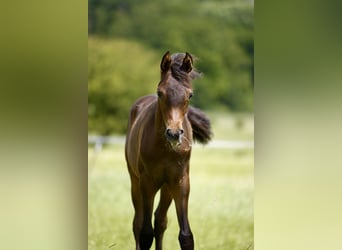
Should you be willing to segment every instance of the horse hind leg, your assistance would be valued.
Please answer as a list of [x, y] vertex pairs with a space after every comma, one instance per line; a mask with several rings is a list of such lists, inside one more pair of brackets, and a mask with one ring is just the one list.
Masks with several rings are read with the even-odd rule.
[[162, 246], [163, 236], [167, 226], [167, 212], [170, 205], [172, 201], [172, 198], [170, 193], [166, 186], [165, 185], [161, 187], [160, 195], [160, 199], [159, 204], [154, 214], [155, 216], [154, 227], [154, 231], [156, 243], [155, 246], [156, 246], [156, 250], [162, 250]]

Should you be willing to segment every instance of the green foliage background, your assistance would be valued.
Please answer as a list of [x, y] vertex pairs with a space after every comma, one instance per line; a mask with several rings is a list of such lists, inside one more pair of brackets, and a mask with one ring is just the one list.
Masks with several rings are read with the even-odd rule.
[[89, 92], [88, 125], [90, 133], [106, 134], [119, 133], [124, 133], [130, 107], [136, 98], [143, 95], [154, 93], [159, 79], [159, 65], [162, 55], [169, 49], [171, 53], [188, 51], [199, 58], [195, 66], [204, 73], [204, 77], [194, 83], [195, 96], [192, 100], [192, 105], [208, 110], [253, 111], [253, 67], [254, 45], [253, 38], [254, 20], [253, 11], [254, 5], [253, 1], [239, 1], [229, 0], [223, 1], [195, 0], [183, 1], [177, 0], [173, 1], [151, 0], [142, 1], [132, 0], [89, 0], [89, 35], [88, 49]]

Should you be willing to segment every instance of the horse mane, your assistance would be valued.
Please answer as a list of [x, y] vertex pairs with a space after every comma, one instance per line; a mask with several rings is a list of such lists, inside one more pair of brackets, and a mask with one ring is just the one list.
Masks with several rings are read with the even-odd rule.
[[197, 141], [202, 144], [206, 144], [211, 140], [212, 134], [210, 121], [206, 115], [199, 109], [189, 106], [187, 116], [191, 124], [193, 133], [193, 137], [194, 141]]
[[[192, 79], [193, 80], [202, 76], [202, 73], [197, 70], [198, 69], [192, 68], [192, 71], [188, 73], [183, 71], [181, 68], [182, 63], [184, 58], [186, 54], [184, 53], [176, 53], [171, 55], [171, 71], [172, 75], [176, 80], [180, 81], [184, 81], [188, 83], [190, 83]], [[198, 59], [192, 55], [191, 54], [191, 58], [195, 61]]]

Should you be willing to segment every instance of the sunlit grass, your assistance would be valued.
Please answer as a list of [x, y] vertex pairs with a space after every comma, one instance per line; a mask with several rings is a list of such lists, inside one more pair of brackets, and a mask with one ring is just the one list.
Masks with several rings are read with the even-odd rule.
[[[253, 191], [254, 187], [253, 176], [253, 150], [242, 150], [216, 149], [197, 146], [193, 149], [191, 164], [191, 189], [189, 205], [189, 218], [195, 239], [196, 249], [210, 250], [225, 249], [253, 249]], [[124, 158], [123, 145], [105, 147], [94, 159], [93, 149], [89, 150], [89, 160], [95, 164], [89, 165], [88, 216], [88, 249], [134, 249], [134, 240], [132, 230], [133, 209], [130, 197], [130, 182]], [[173, 203], [168, 212], [169, 223], [164, 240], [164, 249], [169, 250], [179, 249], [178, 238], [178, 226]]]

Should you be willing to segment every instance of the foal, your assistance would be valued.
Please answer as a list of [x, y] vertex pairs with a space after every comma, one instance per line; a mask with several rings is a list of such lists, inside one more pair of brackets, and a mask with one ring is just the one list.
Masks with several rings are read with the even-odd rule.
[[[131, 182], [131, 194], [135, 212], [133, 222], [133, 230], [136, 243], [136, 250], [145, 250], [150, 249], [154, 236], [156, 241], [156, 250], [161, 250], [163, 235], [167, 225], [167, 210], [174, 199], [180, 229], [179, 236], [179, 242], [182, 250], [194, 250], [194, 242], [188, 219], [188, 200], [190, 188], [189, 183], [189, 163], [193, 139], [203, 143], [209, 142], [211, 136], [210, 123], [206, 116], [199, 110], [189, 106], [189, 100], [192, 96], [192, 86], [191, 81], [200, 75], [193, 67], [193, 59], [189, 53], [178, 53], [171, 56], [168, 51], [163, 57], [160, 65], [161, 71], [161, 78], [157, 90], [157, 95], [145, 96], [136, 101], [131, 110], [125, 147], [125, 155]], [[154, 229], [151, 224], [155, 193], [160, 189], [160, 201], [155, 213]]]

